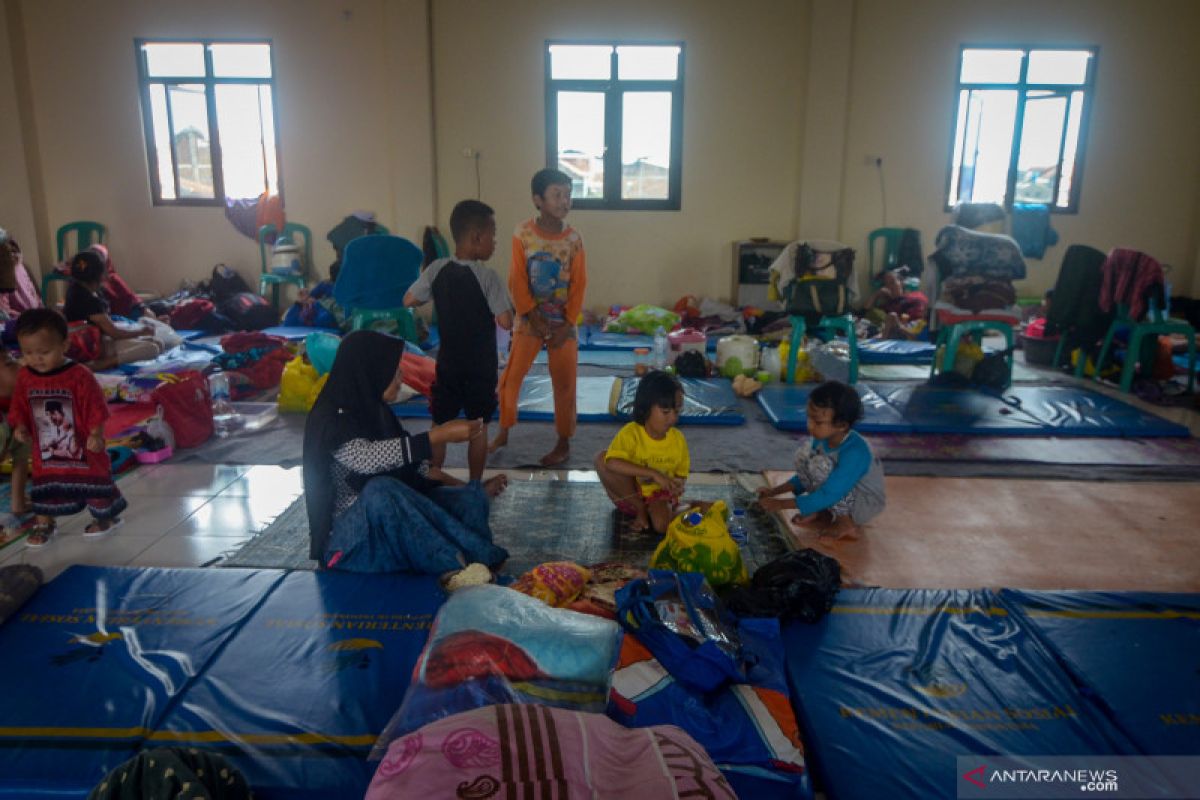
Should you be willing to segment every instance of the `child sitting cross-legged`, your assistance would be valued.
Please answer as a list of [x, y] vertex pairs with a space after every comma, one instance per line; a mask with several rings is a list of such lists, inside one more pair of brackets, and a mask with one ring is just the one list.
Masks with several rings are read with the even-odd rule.
[[[854, 388], [838, 381], [827, 381], [812, 391], [807, 404], [807, 429], [811, 438], [802, 444], [796, 455], [796, 475], [778, 486], [759, 488], [760, 506], [768, 511], [783, 511], [794, 507], [799, 510], [792, 520], [795, 524], [817, 527], [821, 535], [847, 539], [857, 538], [860, 528], [883, 510], [886, 500], [882, 465], [864, 438], [852, 428], [863, 416], [862, 402]], [[794, 499], [774, 496], [794, 492]]]
[[653, 371], [641, 378], [635, 394], [632, 416], [634, 421], [627, 424], [618, 432], [607, 449], [597, 454], [594, 464], [602, 484], [618, 510], [633, 518], [630, 528], [635, 532], [651, 529], [658, 533], [665, 533], [681, 496], [691, 466], [687, 443], [682, 433], [675, 427], [683, 407], [683, 388], [674, 376], [662, 371]]

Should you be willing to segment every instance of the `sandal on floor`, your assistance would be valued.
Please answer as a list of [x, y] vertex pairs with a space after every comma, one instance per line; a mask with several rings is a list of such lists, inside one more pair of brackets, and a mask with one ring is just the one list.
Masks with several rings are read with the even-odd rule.
[[56, 525], [50, 524], [39, 523], [32, 526], [29, 530], [25, 543], [28, 548], [37, 549], [45, 546], [50, 542], [56, 531]]
[[83, 536], [86, 539], [93, 539], [103, 537], [113, 532], [123, 524], [123, 519], [119, 517], [109, 520], [108, 526], [102, 529], [96, 527], [100, 521], [96, 519], [84, 529]]

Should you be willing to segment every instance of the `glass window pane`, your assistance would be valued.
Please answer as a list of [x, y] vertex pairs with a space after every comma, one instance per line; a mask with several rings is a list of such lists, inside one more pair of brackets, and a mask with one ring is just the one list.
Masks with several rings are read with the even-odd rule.
[[621, 195], [623, 199], [668, 199], [669, 192], [672, 95], [668, 92], [626, 92], [623, 96], [622, 129], [622, 183]]
[[1072, 84], [1082, 84], [1086, 81], [1087, 68], [1091, 55], [1088, 51], [1061, 51], [1035, 50], [1030, 52], [1027, 80], [1029, 83]]
[[572, 177], [572, 194], [574, 198], [602, 198], [604, 182], [604, 154], [605, 98], [602, 92], [557, 92], [558, 168]]
[[279, 194], [278, 159], [276, 149], [276, 132], [274, 126], [273, 97], [271, 86], [259, 86], [259, 94], [260, 114], [263, 126], [263, 143], [265, 150], [265, 159], [268, 191], [273, 194]]
[[212, 54], [214, 75], [220, 77], [246, 77], [271, 78], [270, 44], [235, 43], [233, 44], [214, 44], [209, 46]]
[[962, 139], [962, 154], [958, 185], [958, 199], [962, 202], [1004, 202], [1017, 104], [1017, 92], [1010, 90], [974, 90], [969, 93], [966, 115], [960, 116], [960, 129], [956, 133], [956, 139]]
[[176, 199], [174, 182], [171, 149], [171, 139], [166, 101], [166, 90], [164, 84], [152, 84], [149, 88], [150, 92], [152, 125], [154, 137], [154, 146], [157, 165], [157, 173], [160, 186], [162, 199]]
[[611, 77], [611, 61], [612, 47], [607, 45], [550, 45], [552, 79], [601, 79], [606, 80]]
[[1059, 168], [1061, 143], [1067, 108], [1067, 98], [1062, 96], [1039, 96], [1031, 92], [1026, 102], [1020, 147], [1017, 164], [1017, 177], [1014, 195], [1015, 202], [1049, 204], [1054, 202], [1053, 191]]
[[216, 90], [216, 105], [219, 137], [221, 144], [222, 166], [225, 194], [229, 198], [253, 198], [261, 194], [266, 187], [266, 158], [265, 137], [260, 100], [259, 85], [217, 85]]
[[1015, 83], [1019, 81], [1023, 50], [968, 49], [963, 51], [963, 57], [960, 81], [964, 83]]
[[1068, 114], [1067, 129], [1061, 167], [1062, 173], [1056, 205], [1060, 207], [1069, 207], [1074, 168], [1078, 149], [1084, 93], [1080, 91], [1072, 92]]
[[215, 198], [215, 191], [211, 157], [207, 111], [204, 86], [182, 84], [166, 88], [174, 125], [173, 142], [178, 169], [181, 198]]
[[963, 155], [964, 136], [969, 105], [970, 90], [961, 90], [959, 95], [955, 137], [953, 143], [952, 170], [949, 196], [947, 202], [948, 206], [954, 206], [959, 202], [960, 178]]
[[622, 80], [673, 80], [677, 79], [680, 47], [676, 46], [618, 46], [617, 50], [618, 60], [618, 78]]
[[202, 44], [178, 43], [161, 43], [153, 44], [147, 43], [142, 46], [147, 58], [148, 74], [153, 77], [169, 77], [173, 76], [202, 77], [206, 74]]

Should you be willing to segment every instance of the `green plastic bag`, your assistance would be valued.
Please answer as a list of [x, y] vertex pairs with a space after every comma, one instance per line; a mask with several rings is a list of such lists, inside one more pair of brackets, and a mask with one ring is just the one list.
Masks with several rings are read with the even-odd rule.
[[606, 325], [606, 332], [625, 333], [637, 333], [652, 335], [660, 328], [665, 332], [672, 330], [680, 321], [679, 315], [664, 308], [646, 304], [640, 304], [621, 312], [615, 320]]

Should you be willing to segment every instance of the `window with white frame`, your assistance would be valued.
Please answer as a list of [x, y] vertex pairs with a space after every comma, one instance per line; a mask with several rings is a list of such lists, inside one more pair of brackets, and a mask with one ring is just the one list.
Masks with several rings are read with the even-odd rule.
[[957, 106], [947, 193], [947, 209], [961, 202], [993, 202], [1009, 207], [1014, 203], [1042, 203], [1057, 211], [1076, 212], [1078, 208], [1085, 150], [1088, 110], [1092, 100], [1097, 48], [1073, 48], [963, 47], [961, 54], [957, 90]]
[[152, 198], [155, 205], [224, 205], [226, 199], [254, 198], [265, 192], [282, 193], [275, 119], [271, 43], [266, 41], [170, 41], [139, 39], [135, 41]]
[[681, 202], [682, 106], [683, 94], [683, 43], [564, 42], [552, 41], [546, 43], [546, 125], [547, 163], [572, 176], [572, 206], [582, 209], [620, 209], [679, 210]]

